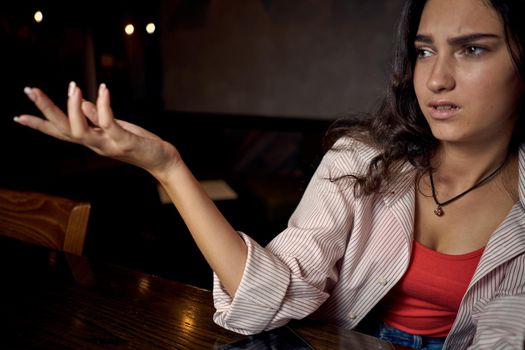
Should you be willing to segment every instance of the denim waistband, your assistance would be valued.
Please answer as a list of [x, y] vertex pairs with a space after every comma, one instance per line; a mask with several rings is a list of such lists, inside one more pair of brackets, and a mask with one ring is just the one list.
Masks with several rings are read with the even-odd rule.
[[383, 322], [380, 322], [378, 327], [372, 335], [395, 344], [413, 348], [420, 350], [442, 350], [446, 337], [431, 337], [411, 334], [390, 326]]

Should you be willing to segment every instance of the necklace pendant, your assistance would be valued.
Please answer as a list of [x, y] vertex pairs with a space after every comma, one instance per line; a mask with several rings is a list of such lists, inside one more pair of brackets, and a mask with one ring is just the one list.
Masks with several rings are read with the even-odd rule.
[[435, 215], [440, 217], [443, 216], [444, 212], [441, 206], [439, 204], [436, 208], [435, 210], [434, 208], [434, 213]]

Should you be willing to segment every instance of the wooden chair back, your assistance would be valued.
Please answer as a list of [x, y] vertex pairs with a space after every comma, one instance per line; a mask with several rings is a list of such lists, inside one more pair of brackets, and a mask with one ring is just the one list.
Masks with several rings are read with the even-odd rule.
[[0, 188], [0, 235], [6, 236], [75, 254], [82, 255], [90, 210], [90, 203], [78, 202], [65, 198], [40, 193], [19, 191]]

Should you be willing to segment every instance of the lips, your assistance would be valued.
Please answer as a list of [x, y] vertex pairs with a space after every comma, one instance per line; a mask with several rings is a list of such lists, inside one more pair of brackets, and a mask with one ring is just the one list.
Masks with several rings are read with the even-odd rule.
[[428, 104], [431, 116], [435, 119], [443, 120], [448, 119], [454, 116], [460, 110], [460, 106], [452, 102], [448, 101], [433, 101]]

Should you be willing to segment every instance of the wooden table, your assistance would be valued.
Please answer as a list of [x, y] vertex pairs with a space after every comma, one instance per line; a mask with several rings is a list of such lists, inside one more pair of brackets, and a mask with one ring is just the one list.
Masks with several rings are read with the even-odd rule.
[[[78, 256], [71, 255], [24, 243], [5, 237], [0, 237], [1, 287], [2, 295], [0, 305], [1, 324], [0, 349], [25, 349], [29, 348], [48, 349], [213, 349], [244, 337], [215, 325], [212, 319], [214, 310], [210, 291], [183, 284], [177, 282]], [[391, 349], [389, 344], [352, 331], [298, 321], [292, 327], [317, 349]]]

